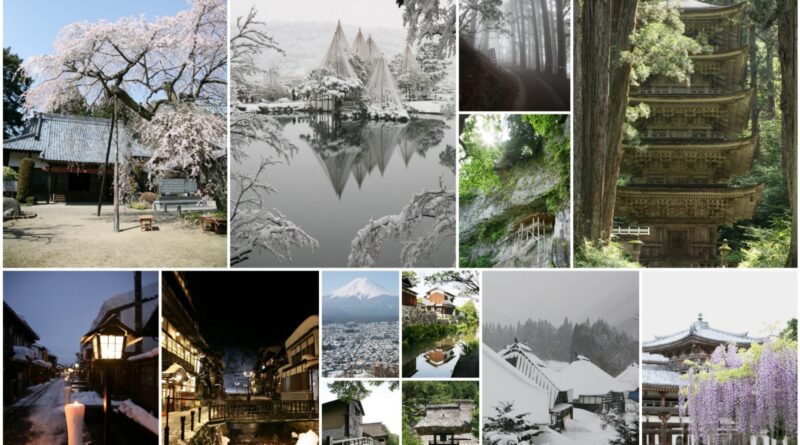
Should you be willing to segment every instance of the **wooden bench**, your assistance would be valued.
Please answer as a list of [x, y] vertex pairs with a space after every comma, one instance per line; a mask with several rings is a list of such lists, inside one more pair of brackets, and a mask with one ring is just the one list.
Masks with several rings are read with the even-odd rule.
[[141, 231], [152, 231], [153, 229], [153, 216], [151, 215], [143, 215], [138, 217], [139, 222]]
[[222, 234], [226, 233], [227, 225], [227, 221], [221, 218], [210, 216], [201, 216], [200, 221], [201, 219], [202, 230], [211, 230], [218, 234]]

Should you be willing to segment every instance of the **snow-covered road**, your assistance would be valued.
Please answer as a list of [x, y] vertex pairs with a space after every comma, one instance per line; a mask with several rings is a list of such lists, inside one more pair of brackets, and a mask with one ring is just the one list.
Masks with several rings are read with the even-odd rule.
[[4, 411], [4, 443], [10, 444], [45, 445], [61, 445], [66, 444], [66, 426], [63, 405], [63, 390], [65, 382], [60, 377], [46, 383], [37, 385], [30, 394], [20, 400]]

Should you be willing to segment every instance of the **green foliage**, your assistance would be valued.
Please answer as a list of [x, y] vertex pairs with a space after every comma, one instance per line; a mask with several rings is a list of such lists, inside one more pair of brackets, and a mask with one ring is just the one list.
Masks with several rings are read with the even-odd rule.
[[549, 212], [554, 213], [568, 205], [570, 198], [570, 172], [571, 168], [570, 137], [569, 118], [564, 115], [524, 115], [523, 117], [544, 140], [544, 151], [548, 165], [559, 174], [559, 182], [554, 192], [546, 198], [546, 205]]
[[458, 326], [454, 324], [430, 324], [426, 325], [420, 324], [403, 326], [402, 333], [404, 345], [414, 344], [437, 340], [449, 336], [454, 335], [458, 333]]
[[478, 295], [480, 288], [479, 276], [477, 272], [472, 270], [446, 270], [438, 272], [432, 273], [425, 277], [425, 283], [432, 285], [450, 284], [455, 285], [466, 295]]
[[472, 300], [470, 300], [456, 310], [459, 312], [459, 318], [462, 323], [469, 329], [476, 330], [479, 323], [479, 317], [478, 313], [477, 308]]
[[399, 437], [397, 434], [389, 433], [387, 437], [386, 445], [399, 445]]
[[781, 333], [781, 337], [791, 340], [797, 341], [798, 336], [797, 325], [797, 318], [793, 318], [787, 322], [787, 326]]
[[469, 157], [461, 162], [459, 173], [459, 193], [467, 195], [473, 194], [477, 191], [481, 191], [485, 194], [491, 193], [499, 188], [500, 184], [500, 179], [494, 169], [495, 162], [500, 156], [500, 151], [495, 149], [481, 149], [474, 146]]
[[417, 272], [409, 270], [405, 270], [401, 272], [401, 274], [403, 279], [406, 279], [410, 281], [412, 287], [415, 287], [418, 283], [419, 285], [419, 278]]
[[201, 217], [206, 216], [210, 216], [219, 218], [223, 219], [227, 219], [227, 215], [226, 211], [222, 210], [217, 210], [209, 212], [183, 212], [182, 216], [184, 220], [189, 221], [195, 224], [199, 224]]
[[368, 397], [371, 393], [373, 388], [377, 388], [385, 383], [390, 391], [396, 391], [399, 387], [398, 381], [332, 381], [328, 383], [328, 388], [336, 395], [338, 399], [346, 402], [355, 401], [361, 401]]
[[152, 208], [152, 204], [142, 201], [135, 201], [137, 202], [131, 202], [128, 206], [132, 209], [141, 210], [147, 210]]
[[7, 166], [3, 166], [3, 177], [4, 181], [15, 181], [18, 179], [18, 175], [16, 171], [11, 168]]
[[742, 250], [742, 260], [739, 267], [758, 267], [777, 268], [784, 267], [789, 251], [791, 232], [791, 224], [790, 219], [775, 218], [771, 227], [765, 227], [749, 226], [745, 228], [746, 234], [751, 239], [745, 242], [746, 246]]
[[31, 195], [25, 198], [25, 203], [28, 205], [35, 205], [36, 203], [35, 197]]
[[629, 260], [622, 247], [616, 242], [610, 242], [606, 243], [600, 242], [591, 242], [586, 240], [579, 249], [576, 249], [575, 256], [575, 268], [637, 268], [641, 266], [637, 263]]
[[631, 63], [631, 84], [635, 86], [641, 84], [653, 75], [662, 75], [687, 84], [694, 69], [689, 54], [698, 53], [703, 49], [699, 43], [693, 39], [684, 35], [684, 25], [680, 18], [680, 12], [678, 3], [659, 0], [645, 0], [640, 2], [637, 12], [637, 25], [635, 31], [630, 35], [631, 50], [621, 52], [622, 61]]
[[32, 196], [33, 192], [32, 186], [33, 176], [33, 171], [35, 163], [33, 159], [29, 158], [23, 158], [20, 162], [18, 177], [17, 194], [16, 199], [20, 202], [25, 202], [29, 196]]
[[10, 47], [4, 47], [3, 52], [3, 138], [5, 139], [19, 134], [23, 127], [23, 118], [24, 92], [30, 87], [32, 80], [18, 71], [22, 64], [23, 60], [16, 54], [12, 53]]

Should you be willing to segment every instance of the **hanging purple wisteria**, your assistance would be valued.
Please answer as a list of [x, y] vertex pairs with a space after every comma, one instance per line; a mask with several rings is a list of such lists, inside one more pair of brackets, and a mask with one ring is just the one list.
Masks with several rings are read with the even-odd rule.
[[762, 345], [754, 345], [748, 350], [737, 350], [736, 345], [719, 346], [705, 364], [693, 364], [688, 373], [688, 385], [681, 390], [679, 407], [681, 416], [689, 416], [689, 430], [697, 444], [700, 439], [706, 444], [715, 445], [720, 443], [720, 436], [732, 434], [759, 434], [766, 430], [772, 438], [792, 437], [797, 435], [797, 341], [782, 338], [768, 341]]

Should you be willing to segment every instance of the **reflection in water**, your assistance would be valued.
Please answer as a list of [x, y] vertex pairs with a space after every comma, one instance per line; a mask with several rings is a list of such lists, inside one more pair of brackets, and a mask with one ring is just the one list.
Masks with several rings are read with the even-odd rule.
[[227, 424], [228, 432], [227, 436], [232, 444], [284, 445], [293, 445], [298, 440], [292, 437], [292, 433], [298, 434], [303, 433], [309, 430], [317, 431], [318, 423], [313, 421], [290, 421], [288, 422], [252, 423], [234, 423], [230, 422]]
[[458, 360], [464, 353], [464, 336], [458, 335], [418, 345], [412, 345], [403, 351], [404, 360], [402, 369], [403, 377], [434, 378], [446, 378], [452, 376]]
[[383, 176], [395, 151], [399, 148], [404, 164], [407, 167], [415, 153], [424, 157], [428, 150], [441, 142], [445, 134], [443, 121], [430, 119], [416, 119], [407, 123], [387, 122], [338, 122], [327, 114], [310, 116], [306, 121], [314, 132], [300, 136], [313, 148], [318, 159], [325, 171], [335, 193], [340, 199], [351, 175], [360, 189], [366, 177], [376, 171]]

